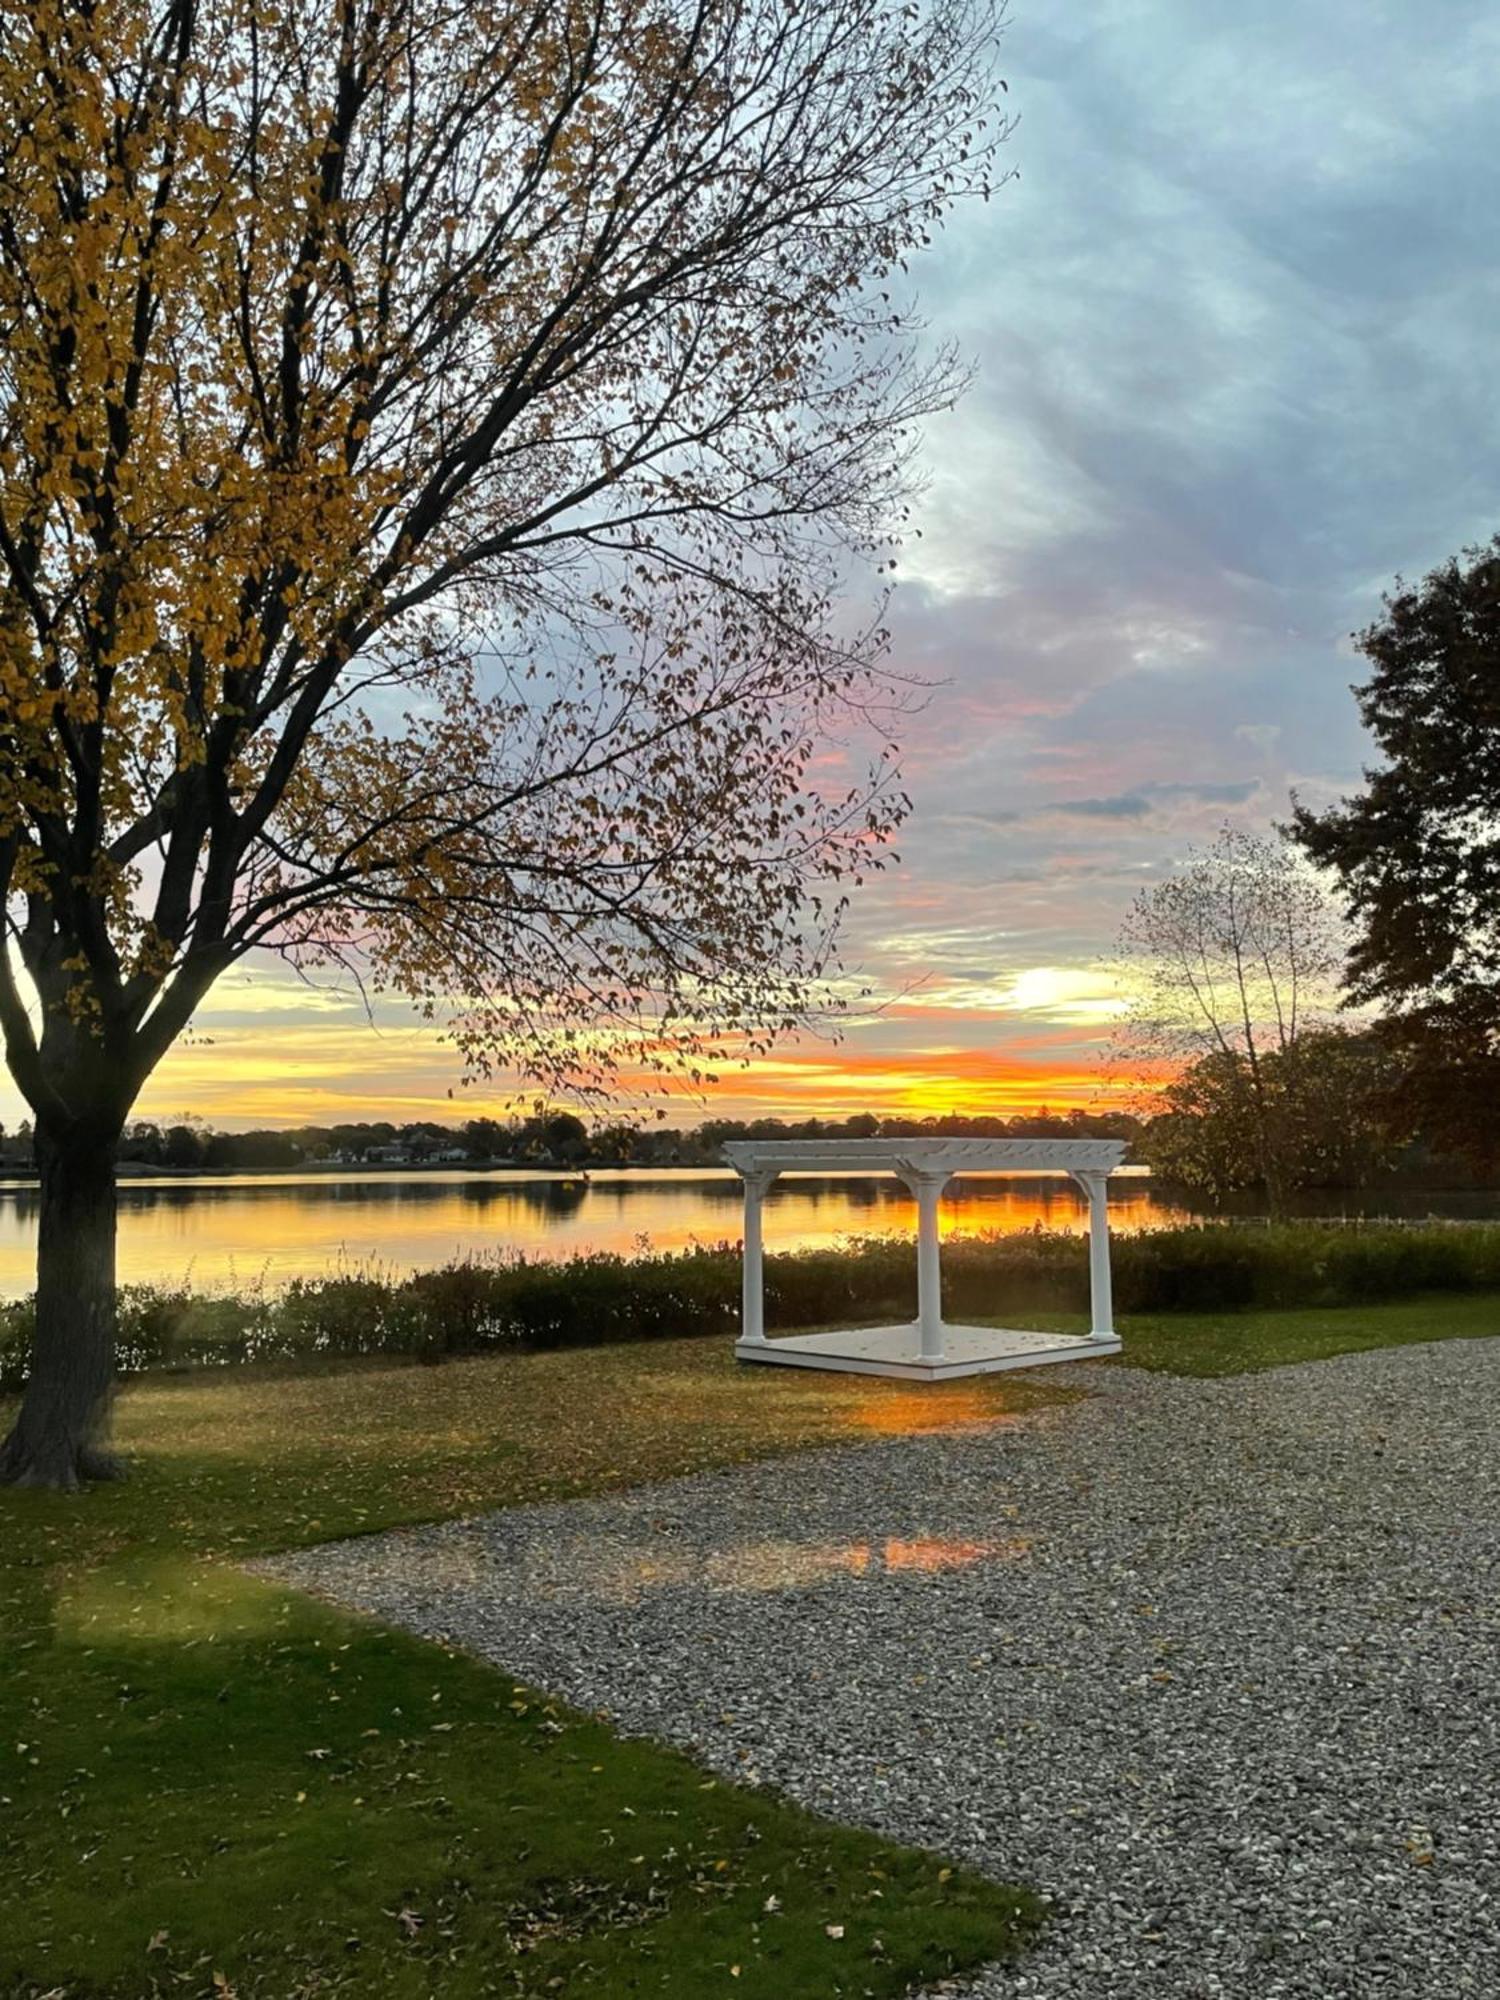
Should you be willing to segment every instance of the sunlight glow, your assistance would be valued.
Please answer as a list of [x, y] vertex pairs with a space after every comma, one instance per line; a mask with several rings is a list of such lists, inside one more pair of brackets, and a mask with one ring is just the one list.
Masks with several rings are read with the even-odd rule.
[[[840, 1039], [807, 1034], [724, 1072], [716, 1084], [653, 1096], [650, 1077], [625, 1073], [609, 1114], [693, 1126], [710, 1117], [846, 1117], [861, 1111], [918, 1116], [1013, 1114], [1126, 1104], [1144, 1080], [1099, 1060], [1107, 1029], [1123, 1003], [1109, 975], [1098, 968], [1047, 963], [971, 976], [919, 971], [922, 964], [951, 967], [990, 956], [979, 936], [912, 933], [905, 940], [918, 983], [850, 1008]], [[234, 968], [213, 989], [188, 1035], [171, 1050], [145, 1089], [136, 1116], [165, 1123], [193, 1116], [222, 1127], [323, 1125], [370, 1119], [457, 1124], [473, 1116], [504, 1116], [537, 1095], [522, 1079], [469, 1089], [440, 1033], [396, 1000], [377, 1001], [371, 1010], [351, 983], [308, 983], [272, 961]], [[12, 1130], [27, 1113], [9, 1085], [0, 1089], [0, 1119]]]

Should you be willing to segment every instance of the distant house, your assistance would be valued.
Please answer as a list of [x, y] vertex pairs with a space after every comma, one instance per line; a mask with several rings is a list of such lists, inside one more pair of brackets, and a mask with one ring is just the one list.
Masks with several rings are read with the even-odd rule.
[[442, 1148], [430, 1156], [437, 1163], [463, 1163], [469, 1158], [468, 1150], [462, 1146]]
[[410, 1152], [405, 1146], [393, 1144], [376, 1146], [366, 1149], [364, 1156], [365, 1162], [373, 1164], [409, 1164], [411, 1157]]

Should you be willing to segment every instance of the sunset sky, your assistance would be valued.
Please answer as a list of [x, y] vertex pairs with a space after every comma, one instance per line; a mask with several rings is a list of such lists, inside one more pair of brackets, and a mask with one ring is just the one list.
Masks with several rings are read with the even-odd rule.
[[[1093, 1101], [1113, 989], [1102, 962], [1127, 901], [1226, 819], [1265, 829], [1295, 788], [1316, 802], [1357, 778], [1363, 745], [1348, 685], [1360, 672], [1346, 635], [1377, 613], [1381, 589], [1500, 527], [1500, 402], [1493, 378], [1499, 321], [1500, 13], [1491, 0], [1269, 0], [1254, 10], [1226, 0], [1016, 0], [1005, 50], [1016, 179], [988, 206], [959, 215], [917, 279], [934, 335], [956, 338], [978, 371], [962, 411], [929, 430], [922, 540], [907, 551], [894, 622], [897, 661], [936, 682], [927, 709], [906, 728], [906, 778], [916, 806], [897, 869], [863, 893], [849, 935], [849, 963], [881, 1004], [853, 1022], [840, 1046], [810, 1040], [672, 1111], [684, 1123], [712, 1114], [1019, 1109]], [[157, 1118], [192, 1111], [224, 1125], [464, 1115], [496, 1106], [495, 1092], [449, 1101], [458, 1071], [433, 1034], [389, 1008], [372, 1030], [353, 994], [312, 990], [270, 962], [227, 979], [140, 1107]]]

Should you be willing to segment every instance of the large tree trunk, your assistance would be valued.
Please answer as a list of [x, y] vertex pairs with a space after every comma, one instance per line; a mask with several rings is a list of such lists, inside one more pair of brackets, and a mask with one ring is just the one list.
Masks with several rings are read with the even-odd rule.
[[120, 1467], [107, 1450], [107, 1427], [114, 1372], [116, 1317], [115, 1274], [116, 1205], [114, 1171], [117, 1131], [73, 1127], [61, 1135], [39, 1127], [36, 1140], [40, 1193], [35, 1334], [31, 1370], [17, 1422], [0, 1451], [0, 1482], [73, 1489], [84, 1480], [118, 1476]]

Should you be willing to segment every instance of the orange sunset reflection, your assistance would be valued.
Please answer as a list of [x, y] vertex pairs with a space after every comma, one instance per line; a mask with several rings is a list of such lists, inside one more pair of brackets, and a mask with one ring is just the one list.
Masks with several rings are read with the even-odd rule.
[[1017, 1561], [1030, 1553], [1030, 1539], [1018, 1536], [994, 1541], [932, 1535], [908, 1537], [883, 1537], [851, 1542], [801, 1542], [789, 1539], [757, 1539], [701, 1555], [668, 1546], [624, 1551], [599, 1539], [577, 1546], [579, 1573], [588, 1575], [592, 1590], [607, 1599], [629, 1603], [650, 1590], [694, 1586], [720, 1595], [765, 1594], [814, 1588], [845, 1577], [877, 1578], [882, 1575], [934, 1575], [989, 1561]]
[[[121, 1181], [118, 1264], [123, 1282], [190, 1283], [204, 1289], [323, 1275], [342, 1266], [376, 1266], [395, 1275], [473, 1257], [675, 1250], [740, 1240], [741, 1184], [728, 1170], [664, 1169], [542, 1177], [524, 1172], [233, 1176]], [[911, 1235], [915, 1208], [903, 1184], [880, 1175], [817, 1179], [788, 1176], [776, 1184], [766, 1208], [768, 1251], [829, 1246], [864, 1235]], [[999, 1179], [972, 1177], [953, 1182], [941, 1212], [944, 1236], [1041, 1228], [1081, 1234], [1087, 1227], [1086, 1205], [1070, 1183], [1053, 1178]], [[35, 1184], [0, 1185], [0, 1295], [15, 1297], [33, 1284], [36, 1214]], [[1141, 1180], [1122, 1176], [1111, 1190], [1112, 1225], [1126, 1231], [1183, 1219]]]

